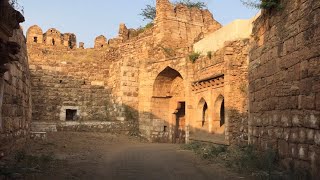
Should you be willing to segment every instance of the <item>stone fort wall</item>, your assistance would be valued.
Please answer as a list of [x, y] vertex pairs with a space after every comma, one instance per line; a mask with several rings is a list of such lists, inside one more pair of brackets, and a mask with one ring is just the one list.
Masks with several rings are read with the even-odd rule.
[[[247, 94], [245, 93], [247, 85], [247, 66], [248, 36], [234, 38], [218, 48], [206, 48], [206, 51], [212, 51], [212, 57], [208, 57], [205, 52], [194, 64], [187, 55], [194, 53], [193, 44], [222, 28], [209, 11], [185, 7], [181, 5], [174, 6], [167, 0], [158, 0], [157, 5], [157, 17], [153, 26], [140, 33], [133, 29], [128, 29], [124, 24], [120, 24], [118, 37], [108, 40], [103, 36], [98, 36], [95, 40], [95, 48], [85, 49], [81, 46], [70, 46], [76, 44], [76, 36], [71, 33], [62, 33], [55, 29], [50, 29], [45, 33], [37, 26], [32, 26], [28, 31], [27, 35], [31, 74], [32, 74], [32, 91], [34, 107], [33, 114], [33, 129], [47, 131], [73, 130], [86, 131], [126, 131], [139, 131], [143, 137], [153, 142], [185, 142], [185, 140], [194, 140], [211, 141], [223, 144], [236, 144], [247, 143]], [[74, 119], [68, 119], [68, 112], [74, 112]]]
[[282, 1], [283, 10], [278, 11], [274, 10], [270, 11], [264, 11], [261, 16], [254, 22], [253, 41], [250, 53], [249, 84], [249, 91], [250, 111], [249, 126], [250, 142], [258, 147], [262, 150], [273, 148], [277, 150], [284, 164], [288, 167], [301, 168], [307, 170], [312, 170], [314, 177], [319, 177], [320, 147], [320, 96], [319, 92], [320, 56], [319, 45], [320, 31], [319, 21], [320, 7], [320, 2], [315, 0], [306, 1], [295, 0], [291, 1]]
[[22, 29], [20, 29], [19, 23], [24, 21], [24, 18], [21, 13], [13, 9], [8, 3], [8, 1], [1, 1], [0, 4], [1, 9], [0, 12], [0, 24], [1, 22], [0, 31], [0, 143], [0, 159], [9, 153], [14, 151], [18, 148], [23, 145], [29, 134], [31, 121], [31, 97], [30, 74], [28, 64], [26, 45], [26, 41]]

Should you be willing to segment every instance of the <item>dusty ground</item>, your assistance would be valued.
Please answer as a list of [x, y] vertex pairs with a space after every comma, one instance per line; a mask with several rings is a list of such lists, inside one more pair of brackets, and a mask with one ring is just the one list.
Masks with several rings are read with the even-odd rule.
[[[181, 179], [185, 180], [240, 179], [246, 179], [238, 175], [228, 171], [221, 166], [209, 164], [205, 161], [200, 159], [190, 151], [181, 150], [180, 145], [168, 144], [151, 144], [139, 142], [137, 139], [131, 139], [123, 136], [117, 135], [93, 133], [73, 133], [59, 132], [61, 133], [48, 134], [47, 141], [30, 141], [27, 145], [25, 154], [36, 156], [44, 155], [51, 158], [45, 160], [44, 167], [27, 167], [36, 170], [33, 172], [29, 170], [25, 172], [17, 170], [19, 172], [11, 177], [19, 179], [86, 179], [135, 180], [177, 180]], [[30, 164], [26, 166], [36, 166]]]

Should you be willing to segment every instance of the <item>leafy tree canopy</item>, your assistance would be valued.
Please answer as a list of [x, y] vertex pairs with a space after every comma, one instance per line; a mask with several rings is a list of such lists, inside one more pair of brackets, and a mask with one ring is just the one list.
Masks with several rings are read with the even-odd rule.
[[[180, 4], [187, 6], [189, 8], [193, 8], [206, 9], [207, 7], [206, 3], [203, 2], [198, 0], [179, 0], [174, 3], [175, 5]], [[140, 15], [145, 19], [143, 20], [148, 20], [153, 21], [155, 19], [156, 15], [156, 7], [153, 5], [149, 5], [145, 5], [147, 6], [141, 10], [143, 11], [138, 15]]]

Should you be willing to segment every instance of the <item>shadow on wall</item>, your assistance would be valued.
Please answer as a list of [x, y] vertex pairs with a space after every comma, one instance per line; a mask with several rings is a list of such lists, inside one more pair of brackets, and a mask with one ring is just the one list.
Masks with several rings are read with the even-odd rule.
[[[188, 123], [186, 117], [188, 103], [185, 98], [183, 80], [180, 74], [175, 70], [168, 68], [161, 73], [156, 80], [151, 105], [151, 111], [140, 113], [136, 104], [133, 106], [117, 102], [117, 97], [112, 94], [117, 90], [106, 88], [108, 80], [100, 81], [81, 77], [71, 74], [77, 70], [70, 68], [67, 74], [57, 70], [57, 68], [47, 69], [39, 69], [36, 65], [35, 69], [31, 69], [32, 79], [33, 113], [33, 122], [32, 126], [34, 131], [83, 131], [106, 132], [139, 135], [141, 130], [141, 135], [153, 142], [174, 143], [185, 143], [187, 139], [212, 142], [220, 144], [230, 144], [230, 142], [241, 142], [246, 140], [245, 132], [242, 132], [240, 127], [233, 125], [241, 123], [246, 126], [246, 115], [224, 107], [224, 96], [219, 96], [215, 104], [216, 110], [209, 113], [207, 104], [204, 99], [199, 104], [198, 111], [196, 119], [189, 119], [193, 122]], [[208, 116], [216, 117], [213, 122], [208, 120]], [[212, 131], [212, 127], [219, 127], [219, 131]], [[139, 121], [144, 116], [148, 121]], [[88, 77], [85, 73], [82, 77]]]

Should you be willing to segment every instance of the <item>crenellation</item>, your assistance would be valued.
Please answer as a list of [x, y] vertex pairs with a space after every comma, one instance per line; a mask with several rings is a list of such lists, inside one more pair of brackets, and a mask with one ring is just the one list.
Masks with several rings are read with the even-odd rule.
[[108, 42], [106, 37], [102, 35], [101, 35], [97, 37], [96, 36], [94, 48], [103, 48], [107, 46]]

